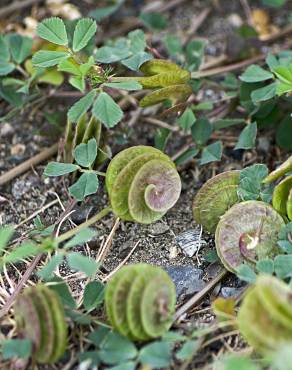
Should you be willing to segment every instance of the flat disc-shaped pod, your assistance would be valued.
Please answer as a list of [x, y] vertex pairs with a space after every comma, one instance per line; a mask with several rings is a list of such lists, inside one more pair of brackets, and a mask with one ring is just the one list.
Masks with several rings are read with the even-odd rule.
[[157, 104], [166, 100], [171, 100], [172, 104], [175, 105], [178, 103], [186, 101], [192, 93], [192, 88], [187, 84], [176, 84], [178, 85], [173, 85], [161, 88], [147, 95], [140, 101], [139, 105], [142, 107], [146, 107], [151, 106]]
[[104, 300], [105, 298], [105, 303], [106, 313], [109, 320], [113, 327], [116, 328], [118, 327], [118, 324], [116, 320], [116, 316], [113, 312], [114, 302], [114, 298], [116, 294], [117, 287], [121, 279], [129, 273], [131, 273], [132, 267], [132, 265], [128, 265], [130, 266], [125, 266], [118, 271], [114, 275], [108, 282], [106, 286]]
[[132, 160], [138, 156], [142, 154], [157, 153], [161, 153], [161, 151], [155, 148], [148, 146], [138, 145], [140, 146], [134, 146], [126, 149], [114, 156], [109, 165], [106, 172], [106, 187], [110, 196], [113, 185], [115, 182], [118, 175], [127, 164]]
[[133, 281], [137, 275], [137, 270], [134, 266], [130, 266], [130, 268], [123, 272], [119, 279], [119, 280], [116, 284], [115, 290], [113, 296], [112, 307], [113, 323], [118, 332], [127, 337], [131, 337], [131, 333], [128, 325], [127, 316], [127, 298]]
[[41, 325], [38, 312], [33, 300], [29, 293], [28, 295], [29, 288], [19, 295], [14, 305], [14, 310], [15, 318], [17, 326], [17, 330], [20, 336], [31, 340], [33, 344], [33, 348], [36, 353], [40, 349], [41, 343], [42, 334]]
[[138, 222], [129, 209], [129, 203], [130, 197], [129, 193], [135, 178], [142, 170], [144, 165], [148, 162], [154, 159], [161, 161], [161, 163], [169, 162], [171, 167], [175, 166], [166, 155], [161, 152], [155, 152], [149, 151], [149, 153], [145, 153], [138, 156], [131, 160], [119, 173], [114, 183], [110, 194], [110, 198], [111, 204], [113, 211], [116, 215], [124, 220], [132, 221], [134, 220]]
[[175, 310], [176, 298], [176, 290], [174, 284], [169, 276], [165, 271], [162, 271], [149, 281], [143, 293], [141, 305], [141, 317], [143, 328], [147, 335], [151, 338], [159, 337], [169, 329], [173, 322], [173, 315]]
[[206, 182], [197, 193], [193, 202], [193, 215], [196, 222], [203, 226], [204, 230], [214, 233], [221, 216], [233, 205], [239, 201], [237, 193], [238, 184], [239, 184], [240, 171], [235, 170], [233, 171], [227, 171], [213, 177]]
[[274, 209], [285, 216], [287, 213], [287, 204], [288, 198], [292, 188], [292, 174], [284, 179], [277, 185], [276, 186], [273, 193], [272, 202]]
[[53, 347], [53, 351], [49, 361], [49, 363], [53, 363], [57, 361], [61, 358], [65, 351], [67, 346], [67, 338], [68, 332], [67, 325], [65, 320], [65, 316], [64, 309], [59, 297], [55, 292], [44, 286], [42, 286], [42, 292], [45, 298], [50, 309], [53, 322], [54, 343]]
[[179, 198], [181, 190], [181, 180], [172, 162], [154, 159], [144, 164], [136, 174], [131, 184], [128, 197], [128, 201], [129, 211], [133, 219], [140, 223], [148, 224], [157, 220], [171, 208], [172, 208]]
[[266, 203], [252, 200], [233, 205], [221, 218], [217, 226], [215, 236], [215, 242], [218, 255], [224, 265], [229, 271], [234, 272], [242, 263], [246, 262], [253, 265], [257, 260], [269, 257], [272, 258], [279, 253], [279, 249], [277, 245], [278, 234], [282, 226], [285, 224], [282, 218], [271, 206]]
[[148, 76], [152, 76], [158, 74], [169, 72], [178, 72], [184, 70], [171, 61], [162, 59], [152, 59], [143, 63], [139, 70], [145, 75]]
[[286, 284], [282, 281], [272, 276], [268, 275], [260, 275], [257, 280], [257, 291], [262, 304], [267, 312], [268, 312], [275, 322], [279, 322], [291, 331], [291, 340], [292, 338], [292, 290], [290, 286]]
[[240, 332], [250, 345], [254, 347], [259, 352], [266, 353], [277, 348], [282, 342], [289, 341], [292, 339], [291, 330], [287, 330], [284, 326], [278, 323], [270, 316], [269, 312], [265, 310], [259, 297], [257, 287], [253, 287], [246, 295], [240, 307], [238, 315], [238, 323]]
[[132, 336], [135, 340], [144, 341], [150, 339], [149, 335], [145, 331], [142, 324], [141, 317], [141, 306], [142, 298], [144, 290], [148, 283], [157, 273], [157, 269], [152, 266], [144, 264], [140, 264], [136, 266], [139, 268], [139, 273], [134, 279], [131, 285], [129, 293], [127, 297], [127, 319], [130, 330]]

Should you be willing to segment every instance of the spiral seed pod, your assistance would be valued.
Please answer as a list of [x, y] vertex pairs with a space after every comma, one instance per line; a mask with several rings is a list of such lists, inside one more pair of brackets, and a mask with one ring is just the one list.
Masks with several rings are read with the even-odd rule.
[[67, 326], [65, 321], [64, 310], [59, 298], [57, 294], [44, 285], [38, 285], [33, 287], [25, 289], [23, 293], [19, 296], [14, 305], [15, 317], [18, 331], [22, 337], [26, 338], [31, 340], [34, 346], [33, 359], [39, 363], [48, 364], [56, 362], [64, 354], [67, 343]]
[[162, 335], [168, 330], [172, 323], [176, 300], [176, 294], [174, 284], [167, 273], [161, 268], [145, 264], [127, 265], [120, 269], [108, 283], [106, 287], [105, 298], [105, 305], [108, 318], [112, 326], [121, 334], [133, 340], [143, 341], [158, 337]]
[[291, 287], [275, 277], [266, 275], [262, 275], [257, 278], [256, 285], [249, 290], [244, 299], [241, 305], [238, 316], [238, 321], [239, 329], [241, 333], [250, 345], [254, 347], [259, 352], [264, 354], [272, 350], [277, 350], [281, 345], [292, 341], [292, 309], [291, 300], [292, 292]]
[[175, 204], [179, 197], [181, 190], [181, 181], [174, 164], [169, 157], [153, 147], [143, 146], [135, 146], [122, 151], [113, 158], [108, 167], [106, 174], [106, 185], [113, 211], [117, 216], [124, 220], [147, 224], [151, 223], [159, 219]]
[[273, 193], [272, 202], [274, 209], [278, 212], [284, 216], [287, 216], [291, 221], [292, 219], [292, 175], [290, 175], [283, 179], [275, 188]]
[[237, 190], [239, 182], [240, 171], [233, 170], [235, 171], [227, 171], [217, 175], [207, 181], [196, 194], [193, 203], [193, 215], [196, 222], [203, 226], [204, 230], [214, 233], [220, 218], [230, 207], [239, 201], [237, 193]]
[[110, 150], [106, 142], [106, 137], [102, 130], [102, 126], [100, 121], [98, 121], [93, 115], [89, 120], [87, 114], [85, 114], [78, 120], [79, 121], [75, 124], [68, 119], [66, 129], [65, 135], [64, 152], [64, 161], [68, 163], [72, 163], [73, 159], [73, 153], [76, 146], [82, 143], [87, 143], [90, 139], [95, 138], [97, 145], [101, 150], [98, 151], [96, 159], [93, 168], [97, 167], [105, 161], [108, 157], [107, 152], [110, 156]]
[[215, 241], [217, 252], [223, 264], [229, 271], [234, 272], [243, 262], [253, 265], [259, 260], [269, 257], [273, 257], [279, 253], [279, 249], [277, 245], [278, 234], [282, 226], [285, 224], [282, 218], [271, 206], [264, 202], [251, 200], [239, 203], [232, 206], [221, 218], [217, 226], [215, 236]]

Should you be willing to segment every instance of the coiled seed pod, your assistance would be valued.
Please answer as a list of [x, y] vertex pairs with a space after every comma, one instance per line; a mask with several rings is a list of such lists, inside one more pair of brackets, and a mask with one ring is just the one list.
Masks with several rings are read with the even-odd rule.
[[181, 181], [174, 164], [167, 155], [152, 147], [144, 146], [135, 146], [124, 150], [115, 156], [109, 164], [106, 174], [106, 185], [113, 211], [117, 216], [124, 220], [147, 224], [151, 223], [159, 219], [175, 204], [179, 197], [181, 190]]
[[105, 305], [108, 318], [113, 327], [121, 334], [134, 340], [144, 341], [153, 338], [159, 337], [168, 330], [172, 323], [176, 300], [175, 286], [168, 274], [161, 268], [145, 264], [127, 265], [120, 269], [108, 283], [106, 287], [105, 298]]
[[272, 202], [274, 209], [284, 216], [287, 216], [291, 221], [292, 219], [292, 175], [290, 175], [285, 178], [277, 185], [276, 186], [273, 193]]
[[21, 336], [31, 340], [34, 346], [33, 359], [39, 363], [47, 364], [56, 362], [64, 354], [67, 343], [67, 326], [65, 321], [64, 310], [57, 293], [56, 293], [44, 285], [37, 285], [37, 286], [26, 288], [23, 293], [19, 296], [14, 305], [15, 317], [18, 330]]
[[251, 200], [239, 203], [232, 206], [221, 218], [217, 226], [215, 236], [215, 241], [217, 252], [223, 264], [229, 271], [234, 272], [241, 264], [245, 262], [251, 265], [255, 264], [257, 260], [263, 259], [269, 257], [273, 257], [279, 253], [279, 248], [277, 245], [278, 235], [281, 228], [285, 223], [281, 216], [268, 204], [264, 202]]
[[291, 303], [292, 289], [286, 284], [275, 277], [266, 275], [258, 276], [255, 286], [248, 291], [241, 305], [238, 316], [238, 321], [239, 329], [241, 333], [250, 345], [254, 347], [257, 351], [264, 354], [272, 350], [276, 350], [282, 345], [292, 341], [292, 307]]
[[227, 171], [213, 177], [206, 182], [197, 193], [193, 202], [193, 215], [196, 222], [203, 226], [204, 230], [214, 233], [220, 218], [230, 207], [239, 201], [237, 190], [239, 182], [240, 171], [235, 170], [233, 171]]

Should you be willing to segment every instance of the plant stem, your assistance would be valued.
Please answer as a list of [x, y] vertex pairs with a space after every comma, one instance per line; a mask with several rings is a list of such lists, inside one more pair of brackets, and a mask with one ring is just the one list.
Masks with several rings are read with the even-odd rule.
[[56, 240], [57, 243], [60, 243], [70, 238], [82, 230], [90, 226], [98, 221], [104, 217], [109, 213], [112, 211], [111, 207], [107, 207], [105, 208], [97, 214], [85, 222], [81, 224], [75, 228], [70, 230], [59, 236]]

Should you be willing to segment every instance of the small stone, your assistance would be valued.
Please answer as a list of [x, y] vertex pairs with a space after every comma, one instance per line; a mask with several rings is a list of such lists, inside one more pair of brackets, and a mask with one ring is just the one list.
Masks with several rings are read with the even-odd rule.
[[5, 124], [0, 125], [0, 137], [7, 137], [12, 135], [14, 131], [13, 127], [8, 123], [3, 123]]
[[22, 180], [23, 179], [18, 179], [13, 183], [12, 190], [12, 194], [14, 198], [18, 200], [22, 198], [24, 195], [30, 191], [32, 185], [31, 182]]
[[176, 236], [176, 240], [185, 255], [192, 257], [195, 253], [202, 245], [207, 245], [206, 241], [202, 239], [201, 230], [201, 228], [197, 228], [195, 229], [191, 229]]
[[151, 225], [150, 234], [154, 236], [156, 236], [161, 235], [165, 233], [169, 230], [169, 226], [166, 224], [162, 222], [157, 222]]
[[72, 221], [78, 225], [84, 222], [90, 217], [92, 216], [95, 210], [93, 206], [78, 206], [78, 205], [73, 208], [74, 212], [70, 215]]
[[172, 279], [176, 287], [177, 297], [181, 299], [187, 296], [189, 296], [201, 290], [205, 287], [205, 283], [202, 279], [203, 275], [203, 270], [196, 268], [191, 265], [179, 265], [175, 266], [171, 266], [165, 267], [165, 269]]
[[236, 27], [234, 28], [238, 28], [242, 26], [243, 22], [242, 18], [237, 14], [235, 13], [233, 13], [229, 15], [227, 19], [231, 26]]
[[16, 156], [23, 155], [25, 151], [26, 147], [24, 144], [22, 144], [18, 143], [18, 144], [13, 145], [10, 150], [11, 154], [12, 155]]
[[172, 246], [171, 248], [170, 246], [169, 253], [169, 259], [174, 259], [176, 258], [178, 254], [178, 250], [176, 246]]

